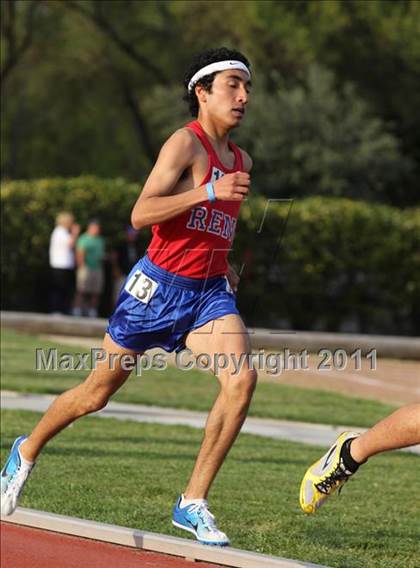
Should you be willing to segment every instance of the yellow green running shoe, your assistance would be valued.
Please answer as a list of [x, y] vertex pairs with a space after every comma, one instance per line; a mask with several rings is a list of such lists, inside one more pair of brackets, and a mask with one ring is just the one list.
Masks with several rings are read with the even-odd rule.
[[343, 432], [329, 449], [324, 456], [309, 467], [303, 478], [300, 489], [300, 505], [304, 512], [310, 514], [315, 513], [328, 497], [334, 493], [337, 489], [341, 489], [343, 485], [354, 472], [348, 469], [343, 461], [342, 452], [343, 445], [349, 440], [356, 438], [360, 434], [353, 432]]

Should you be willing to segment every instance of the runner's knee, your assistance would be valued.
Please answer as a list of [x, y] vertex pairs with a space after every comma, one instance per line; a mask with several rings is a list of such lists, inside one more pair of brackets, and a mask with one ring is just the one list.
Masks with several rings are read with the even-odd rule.
[[107, 404], [109, 400], [109, 396], [104, 393], [90, 393], [85, 399], [80, 401], [79, 407], [81, 416], [84, 415], [96, 412], [104, 408]]
[[113, 391], [105, 385], [97, 385], [91, 384], [87, 381], [79, 386], [81, 387], [78, 398], [78, 403], [80, 414], [84, 415], [99, 411], [106, 406]]
[[240, 370], [237, 374], [233, 373], [230, 375], [225, 383], [225, 392], [236, 401], [246, 401], [251, 398], [255, 389], [257, 382], [257, 373], [255, 369], [247, 369], [249, 368]]

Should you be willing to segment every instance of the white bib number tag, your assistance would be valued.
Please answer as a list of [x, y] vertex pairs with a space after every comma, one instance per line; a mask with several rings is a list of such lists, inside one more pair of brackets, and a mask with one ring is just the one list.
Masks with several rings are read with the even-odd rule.
[[125, 290], [138, 300], [143, 303], [148, 304], [150, 300], [153, 296], [158, 286], [158, 283], [154, 281], [139, 270], [138, 269], [128, 281], [125, 286]]

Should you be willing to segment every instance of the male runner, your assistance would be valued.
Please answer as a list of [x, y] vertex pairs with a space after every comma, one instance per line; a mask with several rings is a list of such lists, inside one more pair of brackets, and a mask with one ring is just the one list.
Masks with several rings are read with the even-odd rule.
[[[234, 354], [237, 358], [250, 352], [249, 337], [234, 302], [238, 278], [227, 264], [227, 255], [231, 248], [241, 202], [248, 195], [252, 162], [248, 154], [229, 141], [229, 132], [240, 125], [248, 103], [251, 76], [249, 61], [239, 52], [221, 48], [205, 51], [194, 58], [186, 77], [186, 95], [192, 114], [199, 118], [173, 134], [164, 144], [154, 167], [132, 212], [132, 224], [135, 229], [152, 226], [153, 238], [146, 254], [133, 268], [120, 295], [117, 307], [110, 320], [103, 346], [107, 354], [130, 355], [158, 346], [168, 351], [181, 350], [185, 345], [196, 354], [205, 352], [214, 359], [216, 353]], [[238, 374], [231, 365], [219, 373], [220, 392], [208, 416], [204, 436], [189, 483], [177, 501], [173, 513], [173, 524], [194, 534], [201, 543], [227, 545], [230, 541], [217, 527], [206, 500], [210, 487], [244, 421], [256, 383], [256, 372], [245, 363]], [[78, 418], [103, 408], [113, 393], [121, 387], [130, 374], [120, 362], [112, 369], [105, 360], [94, 369], [84, 382], [64, 393], [55, 400], [29, 436], [21, 436], [15, 442], [1, 476], [2, 514], [9, 515], [15, 510], [20, 493], [40, 451], [51, 438]]]
[[361, 435], [354, 432], [343, 432], [323, 457], [313, 464], [306, 472], [301, 483], [300, 494], [300, 503], [304, 512], [309, 514], [315, 513], [320, 506], [355, 473], [361, 464], [365, 463], [369, 457], [383, 452], [420, 444], [420, 404], [412, 404], [401, 408], [376, 424], [369, 430]]

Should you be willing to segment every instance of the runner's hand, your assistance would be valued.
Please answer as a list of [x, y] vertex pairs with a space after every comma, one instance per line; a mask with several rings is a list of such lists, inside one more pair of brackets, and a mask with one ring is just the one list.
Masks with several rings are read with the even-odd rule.
[[250, 176], [247, 172], [236, 172], [234, 173], [225, 175], [214, 183], [214, 188], [216, 199], [220, 200], [235, 201], [241, 201], [249, 194]]
[[240, 283], [240, 278], [236, 271], [232, 266], [232, 265], [228, 264], [228, 268], [226, 276], [231, 287], [235, 293], [238, 291], [239, 281]]

